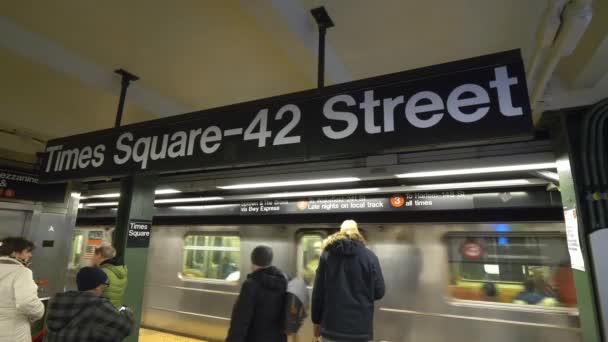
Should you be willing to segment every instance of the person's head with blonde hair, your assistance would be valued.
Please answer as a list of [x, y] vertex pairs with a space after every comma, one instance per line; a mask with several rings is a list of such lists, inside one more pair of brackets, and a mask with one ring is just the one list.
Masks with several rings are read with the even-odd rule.
[[346, 220], [341, 224], [340, 228], [340, 232], [347, 234], [352, 233], [359, 233], [358, 226], [355, 220]]
[[337, 240], [341, 239], [345, 239], [356, 240], [361, 242], [365, 244], [365, 239], [359, 231], [356, 221], [350, 219], [343, 221], [340, 227], [340, 231], [332, 235], [325, 239], [323, 245], [323, 250], [329, 245]]
[[92, 264], [95, 266], [99, 266], [105, 261], [114, 258], [116, 255], [116, 251], [114, 247], [110, 244], [109, 243], [105, 243], [94, 249], [94, 254], [92, 260]]

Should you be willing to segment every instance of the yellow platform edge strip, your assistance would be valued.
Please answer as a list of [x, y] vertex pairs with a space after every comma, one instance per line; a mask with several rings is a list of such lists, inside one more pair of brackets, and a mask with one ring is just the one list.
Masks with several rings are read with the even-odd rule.
[[170, 334], [154, 330], [141, 328], [140, 330], [138, 342], [207, 342], [203, 340], [196, 339], [175, 335]]

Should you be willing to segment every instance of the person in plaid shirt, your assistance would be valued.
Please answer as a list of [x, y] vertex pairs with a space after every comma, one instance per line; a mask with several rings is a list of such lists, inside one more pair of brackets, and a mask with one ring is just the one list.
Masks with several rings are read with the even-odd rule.
[[134, 324], [132, 312], [128, 309], [117, 310], [108, 299], [102, 296], [104, 291], [109, 285], [107, 276], [100, 268], [84, 267], [77, 274], [78, 291], [73, 291], [57, 294], [49, 304], [48, 310], [47, 323], [48, 332], [44, 341], [49, 342], [119, 342], [131, 333]]

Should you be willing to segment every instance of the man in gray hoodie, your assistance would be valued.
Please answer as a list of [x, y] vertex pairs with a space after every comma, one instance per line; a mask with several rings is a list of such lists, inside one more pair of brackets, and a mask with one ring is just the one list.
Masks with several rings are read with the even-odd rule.
[[49, 304], [47, 320], [48, 333], [44, 341], [49, 342], [117, 342], [121, 341], [130, 334], [133, 327], [133, 313], [128, 309], [116, 309], [108, 299], [102, 296], [105, 290], [109, 285], [107, 276], [101, 269], [92, 267], [84, 267], [77, 274], [78, 291], [74, 291], [57, 294]]

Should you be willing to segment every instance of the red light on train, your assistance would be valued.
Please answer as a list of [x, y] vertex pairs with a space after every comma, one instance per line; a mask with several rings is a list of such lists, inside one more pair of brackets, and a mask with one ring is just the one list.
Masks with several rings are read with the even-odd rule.
[[483, 249], [480, 244], [479, 244], [475, 242], [467, 242], [463, 244], [462, 249], [462, 254], [465, 258], [470, 259], [480, 259], [483, 254]]

